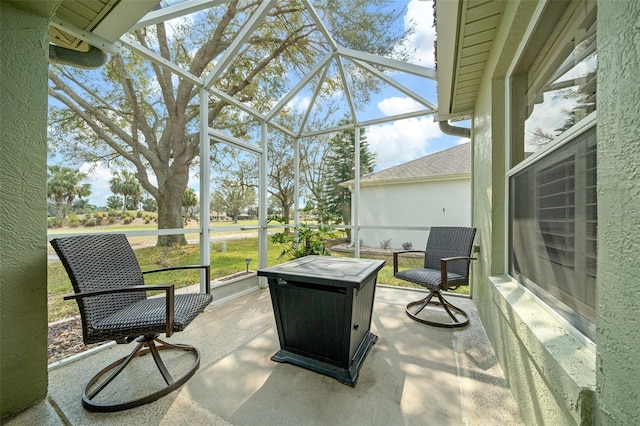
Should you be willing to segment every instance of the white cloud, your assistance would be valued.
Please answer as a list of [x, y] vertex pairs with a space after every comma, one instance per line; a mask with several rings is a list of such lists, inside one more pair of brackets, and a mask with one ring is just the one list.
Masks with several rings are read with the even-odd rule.
[[558, 128], [561, 128], [569, 117], [570, 112], [579, 104], [575, 97], [568, 95], [562, 95], [562, 93], [570, 93], [576, 91], [572, 87], [554, 92], [544, 93], [544, 102], [535, 105], [533, 113], [529, 116], [525, 122], [525, 150], [532, 152], [539, 148], [537, 145], [533, 144], [534, 140], [533, 133], [537, 128], [552, 134], [556, 134]]
[[[98, 162], [92, 162], [90, 163], [83, 163], [79, 168], [80, 171], [87, 174], [87, 178], [82, 182], [91, 184], [91, 194], [88, 198], [89, 202], [97, 206], [106, 206], [107, 198], [113, 194], [110, 189], [110, 181], [113, 177], [113, 171], [103, 164]], [[194, 173], [190, 176], [189, 186], [197, 189], [199, 186], [198, 178]], [[157, 186], [157, 179], [150, 168], [148, 169], [149, 181], [155, 186]]]
[[430, 142], [443, 136], [438, 126], [431, 117], [422, 117], [400, 120], [387, 124], [370, 126], [367, 130], [366, 135], [371, 151], [377, 153], [376, 170], [381, 170], [427, 155], [429, 151]]
[[80, 166], [80, 171], [87, 174], [89, 176], [83, 181], [91, 185], [91, 194], [88, 198], [91, 204], [94, 204], [98, 206], [105, 206], [107, 198], [111, 195], [113, 195], [109, 187], [109, 181], [113, 176], [112, 171], [100, 163], [85, 163]]
[[411, 0], [407, 6], [407, 13], [404, 19], [405, 29], [414, 28], [414, 32], [407, 39], [406, 44], [411, 50], [415, 49], [415, 53], [409, 62], [426, 67], [435, 67], [434, 48], [434, 41], [436, 37], [435, 31], [433, 13], [433, 1]]
[[306, 95], [302, 96], [298, 95], [293, 98], [289, 103], [289, 106], [295, 111], [299, 113], [305, 112], [308, 108], [311, 102], [311, 97]]
[[377, 105], [380, 111], [386, 116], [391, 116], [419, 110], [424, 109], [424, 106], [412, 99], [407, 97], [392, 97], [381, 100]]

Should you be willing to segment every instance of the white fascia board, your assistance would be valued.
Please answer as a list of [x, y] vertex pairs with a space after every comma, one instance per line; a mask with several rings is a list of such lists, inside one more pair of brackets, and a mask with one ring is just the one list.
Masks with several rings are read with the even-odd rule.
[[[360, 187], [367, 187], [386, 186], [406, 184], [423, 183], [438, 182], [451, 181], [470, 180], [471, 176], [470, 173], [465, 173], [461, 174], [457, 174], [433, 176], [422, 177], [400, 178], [369, 181], [361, 179]], [[346, 187], [353, 183], [353, 179], [339, 184], [339, 186]]]
[[473, 116], [473, 110], [468, 110], [460, 112], [456, 112], [455, 114], [443, 114], [441, 109], [441, 111], [434, 114], [434, 122], [447, 121], [454, 122], [459, 121], [470, 120]]
[[436, 4], [436, 48], [437, 56], [436, 60], [437, 64], [437, 89], [438, 116], [443, 117], [449, 116], [451, 107], [451, 100], [456, 71], [457, 43], [458, 37], [460, 8], [464, 2], [460, 1], [438, 1]]
[[121, 48], [118, 41], [113, 42], [88, 31], [83, 30], [53, 15], [50, 20], [50, 25], [57, 29], [70, 35], [78, 39], [82, 40], [95, 47], [113, 54], [119, 54]]
[[158, 10], [150, 12], [145, 15], [136, 23], [131, 27], [131, 31], [137, 30], [143, 28], [193, 13], [206, 9], [230, 2], [232, 0], [193, 0], [181, 3]]
[[137, 21], [158, 4], [161, 0], [123, 0], [116, 4], [116, 5], [92, 31], [96, 35], [108, 40], [116, 41], [124, 34], [130, 31]]
[[415, 75], [421, 77], [436, 80], [436, 73], [434, 69], [391, 59], [365, 52], [359, 51], [341, 46], [337, 46], [338, 53], [343, 56], [354, 59], [377, 64], [389, 68]]

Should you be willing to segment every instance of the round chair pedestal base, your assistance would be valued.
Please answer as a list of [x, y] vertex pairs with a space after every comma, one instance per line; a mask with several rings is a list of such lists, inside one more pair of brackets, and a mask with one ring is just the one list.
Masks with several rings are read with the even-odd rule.
[[[163, 341], [154, 336], [146, 336], [138, 339], [138, 344], [133, 352], [109, 365], [99, 372], [88, 382], [83, 391], [82, 398], [83, 407], [89, 411], [96, 412], [115, 412], [129, 409], [153, 402], [175, 390], [188, 381], [198, 369], [200, 364], [200, 353], [194, 346], [178, 344], [174, 345]], [[166, 386], [152, 393], [129, 401], [114, 403], [95, 403], [94, 398], [108, 386], [125, 368], [135, 358], [143, 356], [151, 353], [155, 363], [165, 382]], [[195, 361], [192, 365], [181, 377], [173, 378], [160, 356], [160, 352], [166, 350], [178, 350], [190, 352], [195, 355]], [[109, 372], [109, 376], [104, 378]]]
[[[411, 318], [419, 322], [433, 326], [448, 328], [454, 328], [463, 327], [469, 324], [469, 319], [467, 313], [452, 304], [442, 297], [439, 291], [431, 291], [425, 298], [408, 304], [405, 310], [406, 314]], [[444, 322], [434, 321], [418, 316], [419, 313], [428, 306], [439, 306], [443, 308], [452, 320], [451, 322]], [[419, 308], [412, 312], [411, 308], [417, 307], [415, 306], [419, 306]], [[431, 300], [435, 295], [438, 300]]]

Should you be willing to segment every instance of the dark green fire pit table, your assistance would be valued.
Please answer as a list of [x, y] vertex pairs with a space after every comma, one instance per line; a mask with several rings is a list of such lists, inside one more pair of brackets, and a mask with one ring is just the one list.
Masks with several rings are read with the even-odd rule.
[[267, 277], [281, 349], [270, 358], [275, 361], [291, 363], [335, 378], [342, 383], [352, 386], [356, 384], [360, 368], [370, 348], [379, 339], [370, 330], [377, 275], [386, 262], [379, 260], [339, 258], [321, 256], [308, 256], [275, 266], [259, 270], [257, 275]]

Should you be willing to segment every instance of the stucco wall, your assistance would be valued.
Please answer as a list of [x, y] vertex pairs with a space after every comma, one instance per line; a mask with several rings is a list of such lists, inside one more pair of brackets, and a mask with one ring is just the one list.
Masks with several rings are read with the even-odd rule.
[[[360, 193], [360, 225], [423, 227], [432, 226], [471, 226], [471, 206], [470, 179], [371, 186], [362, 186]], [[366, 246], [373, 247], [378, 247], [382, 241], [389, 240], [392, 248], [397, 249], [401, 248], [403, 243], [412, 241], [414, 249], [424, 249], [428, 235], [427, 231], [405, 230], [392, 230], [362, 229], [359, 236]]]
[[473, 298], [477, 305], [484, 325], [518, 404], [525, 424], [587, 424], [593, 421], [593, 399], [595, 384], [595, 354], [568, 331], [520, 286], [505, 275], [507, 262], [506, 251], [506, 217], [505, 192], [506, 152], [505, 77], [536, 6], [536, 2], [522, 1], [506, 2], [502, 24], [488, 63], [474, 109], [472, 142], [473, 150], [473, 224], [478, 228], [479, 260], [473, 268], [475, 286], [473, 290]]
[[597, 310], [597, 341], [598, 345], [597, 380], [598, 421], [602, 424], [631, 425], [640, 424], [640, 313], [640, 268], [637, 263], [640, 249], [640, 96], [640, 1], [598, 1], [598, 245]]
[[0, 7], [0, 114], [1, 141], [0, 146], [0, 417], [26, 408], [44, 398], [47, 391], [47, 297], [46, 274], [46, 153], [48, 20], [19, 10], [2, 1]]

